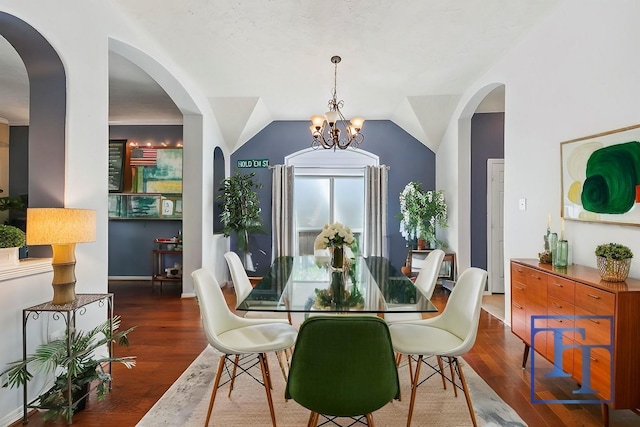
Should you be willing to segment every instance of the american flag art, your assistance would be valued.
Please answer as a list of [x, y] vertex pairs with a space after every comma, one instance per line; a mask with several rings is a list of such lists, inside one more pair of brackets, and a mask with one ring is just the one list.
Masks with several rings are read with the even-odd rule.
[[133, 166], [155, 166], [157, 162], [157, 148], [135, 148], [131, 151], [131, 155], [130, 164]]

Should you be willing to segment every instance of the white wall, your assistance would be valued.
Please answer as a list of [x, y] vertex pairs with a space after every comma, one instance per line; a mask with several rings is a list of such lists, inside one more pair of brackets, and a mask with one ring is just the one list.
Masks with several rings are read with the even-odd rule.
[[[220, 281], [226, 280], [226, 268], [221, 268], [222, 253], [227, 244], [226, 239], [215, 238], [212, 233], [213, 151], [223, 140], [206, 98], [192, 83], [188, 75], [168, 58], [157, 44], [141, 33], [106, 2], [99, 0], [67, 0], [62, 3], [39, 0], [24, 2], [0, 0], [0, 9], [25, 21], [41, 33], [58, 53], [64, 65], [67, 78], [66, 167], [65, 206], [94, 209], [97, 213], [97, 239], [95, 243], [79, 244], [76, 249], [77, 291], [81, 293], [102, 293], [107, 291], [107, 234], [108, 100], [108, 54], [111, 40], [116, 40], [138, 52], [136, 63], [156, 79], [189, 118], [185, 120], [185, 160], [193, 163], [194, 172], [185, 177], [184, 205], [185, 275], [184, 296], [192, 295], [193, 288], [189, 273], [202, 265], [213, 269]], [[22, 340], [21, 322], [22, 308], [45, 301], [51, 297], [51, 278], [39, 276], [0, 282], [0, 313], [11, 322], [3, 322], [3, 341], [6, 345], [0, 348], [0, 369], [4, 369], [6, 363], [17, 358]], [[14, 414], [21, 406], [21, 391], [0, 388], [0, 414]], [[32, 292], [29, 287], [38, 285], [39, 292]], [[47, 336], [45, 330], [32, 335]], [[0, 426], [8, 421], [1, 419]]]
[[[552, 230], [560, 231], [561, 190], [560, 185], [560, 142], [640, 123], [637, 104], [640, 94], [640, 80], [637, 75], [640, 59], [634, 53], [640, 49], [640, 39], [635, 35], [640, 14], [640, 3], [633, 1], [577, 1], [571, 0], [559, 10], [465, 93], [450, 125], [441, 149], [437, 152], [438, 188], [445, 188], [461, 198], [466, 198], [470, 188], [464, 181], [450, 187], [443, 172], [456, 167], [463, 155], [455, 150], [468, 150], [468, 143], [458, 131], [458, 119], [480, 90], [487, 85], [498, 82], [506, 85], [505, 106], [505, 266], [510, 258], [535, 258], [542, 249], [548, 214], [552, 215]], [[631, 266], [631, 277], [640, 277], [640, 228], [636, 227], [566, 221], [566, 234], [570, 247], [570, 262], [595, 267], [594, 249], [600, 243], [613, 241], [628, 245], [636, 255]], [[451, 235], [457, 237], [456, 246], [468, 246], [468, 237], [454, 226]], [[527, 198], [527, 211], [520, 211], [517, 204], [520, 198]], [[508, 269], [505, 273], [508, 282], [510, 277]]]

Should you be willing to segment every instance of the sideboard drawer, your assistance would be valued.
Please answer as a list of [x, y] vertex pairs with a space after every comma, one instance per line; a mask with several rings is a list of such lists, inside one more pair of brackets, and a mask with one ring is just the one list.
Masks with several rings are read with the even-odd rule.
[[608, 292], [585, 285], [577, 284], [575, 290], [575, 305], [584, 309], [591, 313], [599, 315], [613, 315], [615, 312], [615, 294]]
[[557, 276], [549, 275], [548, 278], [548, 295], [568, 302], [573, 303], [575, 299], [574, 297], [575, 285], [577, 285], [573, 281], [563, 278]]
[[[575, 332], [574, 339], [578, 344], [595, 345], [611, 345], [613, 337], [612, 317], [610, 318], [575, 318], [575, 328], [584, 328], [584, 339], [581, 333]], [[579, 307], [576, 307], [575, 312], [576, 316], [589, 316], [593, 314]]]

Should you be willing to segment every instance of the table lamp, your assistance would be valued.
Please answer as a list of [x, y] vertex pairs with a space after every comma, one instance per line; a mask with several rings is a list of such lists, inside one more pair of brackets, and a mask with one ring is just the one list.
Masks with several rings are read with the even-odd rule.
[[53, 269], [53, 280], [52, 284], [54, 293], [51, 303], [55, 305], [63, 305], [76, 300], [75, 287], [76, 280], [75, 273], [75, 243], [92, 242], [96, 240], [96, 214], [95, 210], [61, 208], [27, 208], [26, 237], [27, 245], [51, 245], [53, 253], [52, 265]]

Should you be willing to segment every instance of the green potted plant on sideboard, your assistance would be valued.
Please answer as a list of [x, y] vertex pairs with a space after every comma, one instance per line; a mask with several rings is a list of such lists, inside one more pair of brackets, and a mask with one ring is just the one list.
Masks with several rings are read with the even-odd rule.
[[603, 280], [616, 282], [625, 281], [628, 276], [631, 261], [633, 254], [631, 250], [625, 245], [614, 243], [599, 244], [594, 251], [597, 258], [597, 265], [600, 275]]
[[[44, 421], [56, 419], [61, 416], [68, 420], [77, 412], [83, 408], [91, 390], [96, 390], [98, 400], [102, 400], [105, 395], [110, 390], [111, 372], [106, 372], [104, 368], [107, 364], [120, 363], [129, 368], [136, 366], [135, 356], [125, 356], [101, 355], [100, 351], [113, 342], [121, 346], [129, 346], [128, 334], [135, 329], [135, 326], [123, 331], [117, 331], [120, 325], [120, 316], [114, 316], [87, 332], [71, 329], [69, 337], [49, 341], [38, 346], [34, 352], [25, 359], [9, 363], [10, 367], [0, 374], [7, 375], [7, 381], [2, 387], [21, 387], [34, 377], [29, 370], [31, 366], [39, 372], [55, 374], [53, 385], [39, 396], [32, 406], [41, 410]], [[71, 402], [69, 398], [69, 384], [71, 384]]]

